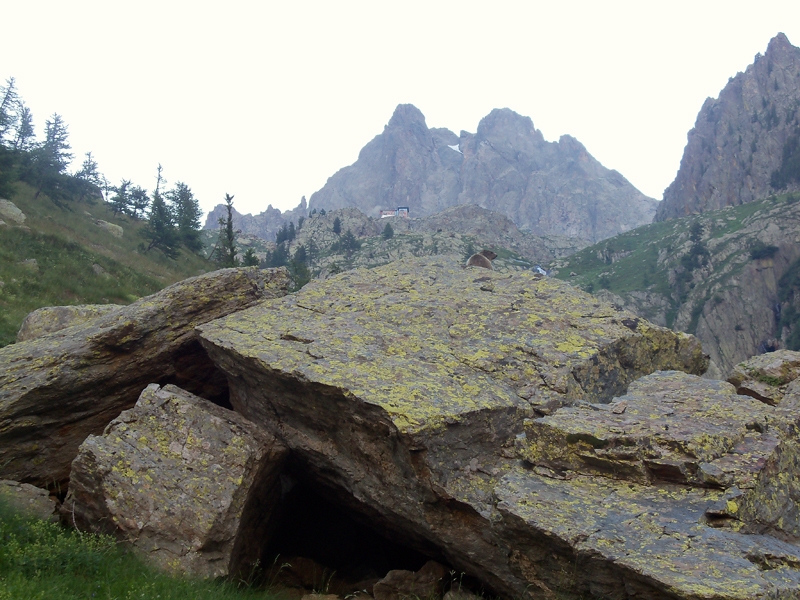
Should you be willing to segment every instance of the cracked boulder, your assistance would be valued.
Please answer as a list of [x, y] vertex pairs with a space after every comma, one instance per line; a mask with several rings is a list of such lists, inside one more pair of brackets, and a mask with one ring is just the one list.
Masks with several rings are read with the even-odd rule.
[[123, 412], [111, 422], [101, 436], [89, 436], [81, 446], [72, 466], [69, 492], [62, 509], [67, 520], [79, 529], [112, 534], [128, 542], [151, 562], [164, 569], [204, 577], [249, 574], [259, 558], [272, 507], [280, 495], [279, 474], [287, 451], [276, 439], [233, 411], [220, 407], [171, 385], [161, 388], [153, 383], [143, 391], [134, 408]]
[[533, 551], [543, 534], [575, 551], [578, 568], [588, 574], [590, 592], [598, 597], [645, 598], [800, 598], [800, 524], [798, 475], [800, 460], [795, 411], [769, 406], [750, 397], [736, 394], [733, 385], [676, 372], [659, 372], [631, 384], [627, 395], [611, 403], [562, 408], [552, 415], [529, 421], [517, 442], [529, 468], [511, 468], [494, 489], [505, 529], [521, 543], [515, 551], [521, 565], [540, 575], [545, 568], [555, 572], [568, 567], [562, 559]]
[[[569, 498], [571, 482], [563, 473], [539, 473], [518, 455], [524, 445], [525, 421], [576, 404], [610, 402], [638, 378], [663, 368], [702, 373], [708, 362], [695, 338], [651, 325], [567, 285], [529, 272], [505, 274], [463, 268], [460, 259], [439, 256], [394, 263], [368, 271], [351, 271], [325, 281], [314, 281], [294, 295], [272, 300], [199, 327], [201, 341], [214, 362], [228, 374], [232, 407], [249, 419], [272, 432], [290, 449], [296, 469], [293, 474], [392, 539], [480, 580], [491, 592], [516, 597], [550, 597], [563, 590], [582, 595], [609, 581], [617, 597], [625, 598], [627, 580], [651, 591], [662, 589], [658, 575], [644, 575], [596, 554], [605, 569], [583, 572], [574, 565], [584, 559], [578, 539], [525, 512], [537, 489], [557, 485], [562, 501]], [[646, 484], [622, 481], [582, 472], [609, 493], [632, 485], [649, 489]], [[702, 493], [697, 491], [697, 519], [705, 518]], [[677, 593], [641, 597], [677, 598]], [[714, 503], [724, 494], [715, 489]], [[601, 506], [603, 495], [591, 498]], [[588, 509], [587, 520], [598, 513]]]
[[143, 388], [150, 383], [175, 383], [194, 393], [224, 401], [227, 397], [227, 384], [223, 375], [212, 365], [196, 339], [196, 326], [287, 292], [288, 278], [284, 269], [260, 271], [254, 268], [221, 270], [181, 281], [125, 307], [74, 326], [0, 349], [0, 477], [47, 487], [65, 484], [78, 447], [89, 434], [99, 434], [120, 412], [133, 406]]

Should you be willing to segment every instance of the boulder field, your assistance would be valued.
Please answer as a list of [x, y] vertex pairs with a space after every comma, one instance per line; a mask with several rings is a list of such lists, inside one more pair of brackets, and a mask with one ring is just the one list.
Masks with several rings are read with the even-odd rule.
[[[27, 417], [11, 410], [23, 395], [13, 383], [42, 369], [32, 345], [92, 337], [86, 333], [133, 307], [0, 350], [0, 436], [4, 436], [0, 477], [43, 484], [63, 478], [63, 460], [74, 460], [62, 513], [81, 528], [116, 533], [162, 566], [207, 576], [241, 572], [256, 562], [272, 564], [276, 554], [304, 556], [325, 564], [379, 597], [398, 579], [423, 580], [431, 573], [463, 573], [472, 589], [506, 597], [651, 599], [800, 598], [800, 525], [797, 476], [800, 464], [792, 355], [743, 369], [736, 383], [700, 379], [709, 362], [696, 338], [653, 325], [560, 282], [529, 272], [504, 273], [465, 266], [456, 258], [439, 256], [344, 273], [325, 281], [314, 281], [293, 295], [262, 284], [259, 298], [187, 328], [198, 364], [225, 375], [226, 386], [197, 383], [189, 393], [177, 386], [168, 349], [158, 358], [166, 373], [154, 368], [130, 383], [141, 394], [137, 403], [101, 393], [105, 379], [95, 379], [94, 405], [80, 446], [61, 443], [57, 434], [71, 405], [78, 414], [68, 423], [75, 431], [83, 418], [74, 376]], [[781, 389], [740, 396], [749, 378]], [[131, 363], [139, 364], [141, 348], [112, 343]], [[62, 369], [90, 369], [94, 359], [86, 352]], [[175, 323], [168, 303], [146, 319]], [[278, 281], [281, 271], [261, 272], [259, 281]], [[228, 271], [254, 281], [258, 270]], [[50, 443], [57, 444], [60, 461], [51, 460]], [[197, 307], [214, 300], [197, 294]], [[400, 578], [395, 569], [419, 572]]]

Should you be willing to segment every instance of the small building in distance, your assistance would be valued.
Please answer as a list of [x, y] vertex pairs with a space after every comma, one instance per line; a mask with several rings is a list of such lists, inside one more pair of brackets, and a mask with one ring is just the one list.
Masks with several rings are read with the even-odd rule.
[[380, 218], [396, 217], [409, 218], [409, 207], [398, 207], [393, 210], [380, 210]]

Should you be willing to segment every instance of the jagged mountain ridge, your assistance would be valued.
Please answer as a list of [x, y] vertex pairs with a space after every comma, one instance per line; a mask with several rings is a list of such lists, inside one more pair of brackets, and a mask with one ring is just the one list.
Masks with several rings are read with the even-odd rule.
[[656, 201], [643, 195], [619, 173], [605, 168], [591, 156], [582, 144], [570, 136], [562, 136], [558, 142], [547, 142], [528, 117], [522, 116], [507, 108], [494, 110], [481, 121], [475, 134], [462, 131], [460, 137], [446, 129], [429, 129], [421, 112], [414, 105], [400, 104], [385, 129], [362, 149], [356, 162], [333, 175], [322, 189], [311, 196], [308, 208], [334, 209], [352, 205], [373, 217], [382, 209], [409, 206], [412, 216], [427, 216], [457, 204], [474, 204], [506, 215], [519, 227], [541, 235], [553, 234], [578, 237], [593, 241], [604, 239], [651, 221], [655, 211]]
[[[800, 49], [792, 45], [782, 32], [770, 41], [765, 54], [756, 56], [756, 60], [743, 72], [731, 78], [717, 99], [708, 98], [699, 112], [695, 126], [688, 134], [688, 140], [677, 176], [665, 192], [656, 214], [656, 220], [661, 221], [761, 199], [776, 191], [771, 182], [773, 175], [781, 166], [787, 144], [796, 143], [800, 128]], [[788, 182], [787, 191], [800, 190], [800, 181]]]

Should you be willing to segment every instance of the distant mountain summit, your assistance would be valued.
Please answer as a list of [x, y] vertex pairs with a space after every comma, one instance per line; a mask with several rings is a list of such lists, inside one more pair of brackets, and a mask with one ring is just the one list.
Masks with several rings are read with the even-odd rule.
[[506, 215], [519, 227], [541, 235], [563, 235], [598, 241], [651, 221], [655, 212], [656, 201], [643, 195], [617, 172], [604, 167], [590, 155], [582, 144], [570, 136], [564, 136], [557, 142], [547, 142], [528, 117], [522, 116], [507, 108], [494, 110], [481, 121], [475, 134], [461, 132], [460, 137], [446, 129], [428, 129], [422, 113], [413, 105], [403, 104], [398, 106], [385, 129], [362, 149], [356, 162], [332, 175], [322, 189], [311, 196], [308, 207], [328, 210], [353, 206], [372, 216], [377, 216], [380, 210], [408, 206], [413, 217], [425, 217], [456, 205], [473, 204]]
[[765, 55], [757, 55], [753, 64], [730, 80], [717, 99], [708, 98], [699, 112], [695, 126], [688, 134], [688, 140], [676, 179], [665, 191], [663, 201], [659, 204], [656, 219], [660, 221], [758, 200], [778, 191], [800, 189], [800, 48], [794, 47], [782, 32], [770, 41]]

